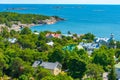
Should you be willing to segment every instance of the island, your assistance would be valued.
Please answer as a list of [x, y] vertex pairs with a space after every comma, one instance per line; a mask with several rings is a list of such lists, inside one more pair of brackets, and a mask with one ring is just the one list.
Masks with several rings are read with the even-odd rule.
[[[36, 14], [23, 14], [12, 12], [0, 12], [0, 28], [4, 27], [8, 27], [8, 30], [12, 30], [19, 31], [20, 29], [21, 28], [26, 27], [30, 27], [36, 25], [51, 24], [53, 24], [59, 21], [65, 20], [64, 19], [57, 16], [48, 16]], [[1, 32], [1, 28], [0, 30]]]
[[38, 8], [6, 8], [8, 9], [4, 9], [7, 10], [33, 10]]

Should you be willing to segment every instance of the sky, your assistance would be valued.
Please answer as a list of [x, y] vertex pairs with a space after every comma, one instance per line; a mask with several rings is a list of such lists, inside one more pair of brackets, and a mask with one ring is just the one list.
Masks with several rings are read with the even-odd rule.
[[17, 4], [120, 4], [120, 0], [0, 0], [1, 5], [2, 4], [7, 4], [5, 3], [9, 4], [7, 3], [12, 4], [14, 4], [12, 3]]

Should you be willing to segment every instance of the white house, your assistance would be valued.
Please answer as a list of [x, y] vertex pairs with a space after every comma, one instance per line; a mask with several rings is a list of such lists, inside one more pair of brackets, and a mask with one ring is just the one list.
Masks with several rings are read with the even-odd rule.
[[95, 43], [98, 43], [102, 45], [109, 45], [110, 41], [114, 40], [114, 37], [112, 33], [110, 36], [110, 38], [106, 38], [102, 37], [104, 38], [98, 38], [100, 37], [95, 38]]
[[62, 34], [62, 36], [71, 37], [73, 37], [73, 34]]
[[55, 42], [51, 41], [45, 44], [48, 44], [46, 45], [52, 46], [55, 44], [53, 43]]
[[34, 32], [34, 34], [39, 35], [39, 32]]
[[8, 38], [8, 40], [10, 43], [14, 43], [18, 40], [15, 38]]

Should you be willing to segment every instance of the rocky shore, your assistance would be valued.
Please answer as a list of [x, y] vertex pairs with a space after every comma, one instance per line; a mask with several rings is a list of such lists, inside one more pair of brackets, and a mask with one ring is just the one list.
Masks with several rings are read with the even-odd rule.
[[4, 24], [0, 24], [0, 30], [1, 32], [1, 28], [4, 27], [8, 27], [9, 32], [11, 30], [20, 31], [20, 29], [25, 27], [29, 27], [29, 28], [36, 25], [47, 25], [54, 24], [59, 21], [61, 21], [65, 20], [56, 16], [53, 16], [49, 18], [49, 19], [37, 21], [39, 22], [37, 24], [33, 23], [29, 24], [24, 24], [18, 21], [13, 21], [11, 27], [9, 27]]

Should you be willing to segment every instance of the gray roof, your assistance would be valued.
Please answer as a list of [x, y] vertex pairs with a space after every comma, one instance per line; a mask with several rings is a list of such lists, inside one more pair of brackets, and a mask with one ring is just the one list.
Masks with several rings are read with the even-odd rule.
[[36, 67], [41, 64], [41, 61], [35, 61], [32, 66], [32, 67]]
[[47, 62], [35, 61], [32, 66], [35, 67], [40, 66], [47, 69], [53, 69], [57, 67], [59, 65], [61, 68], [62, 66], [60, 63], [56, 62], [55, 63], [51, 62]]
[[78, 45], [80, 45], [84, 47], [84, 48], [91, 49], [95, 49], [100, 47], [99, 44], [93, 43], [83, 43], [83, 42]]
[[57, 65], [60, 65], [60, 63], [56, 62], [55, 63], [49, 62], [41, 62], [43, 63], [39, 65], [47, 69], [53, 69], [57, 67]]

